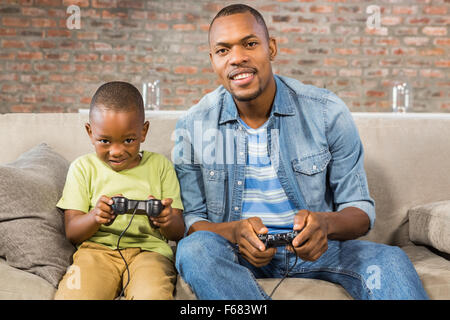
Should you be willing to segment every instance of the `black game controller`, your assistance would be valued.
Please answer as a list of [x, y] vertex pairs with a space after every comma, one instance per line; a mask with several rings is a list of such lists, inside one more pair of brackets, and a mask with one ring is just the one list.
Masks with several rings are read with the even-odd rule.
[[[111, 207], [115, 215], [129, 214], [133, 213], [136, 208], [136, 215], [146, 215], [148, 218], [151, 226], [154, 228], [154, 226], [149, 217], [157, 217], [165, 207], [162, 204], [161, 200], [156, 199], [142, 200], [131, 200], [121, 196], [115, 196], [117, 197], [112, 197], [113, 203]], [[108, 223], [104, 225], [108, 226], [114, 222], [114, 218]]]
[[259, 240], [261, 240], [267, 248], [276, 247], [291, 244], [293, 240], [300, 232], [301, 231], [292, 231], [290, 232], [285, 233], [267, 234], [259, 234], [258, 236]]

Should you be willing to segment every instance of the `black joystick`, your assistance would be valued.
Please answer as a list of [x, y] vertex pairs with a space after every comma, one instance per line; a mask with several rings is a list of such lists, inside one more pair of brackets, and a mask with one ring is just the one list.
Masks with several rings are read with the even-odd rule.
[[300, 232], [301, 231], [293, 231], [285, 233], [267, 234], [259, 234], [258, 237], [264, 244], [266, 248], [282, 246], [291, 244], [293, 240]]
[[[121, 196], [115, 196], [117, 197], [112, 197], [113, 203], [111, 207], [115, 215], [132, 214], [136, 209], [136, 214], [141, 215], [147, 215], [151, 226], [155, 229], [155, 227], [149, 217], [157, 217], [161, 213], [164, 208], [162, 204], [161, 200], [156, 199], [140, 200], [131, 200]], [[108, 223], [104, 225], [108, 226], [114, 222], [114, 218]]]

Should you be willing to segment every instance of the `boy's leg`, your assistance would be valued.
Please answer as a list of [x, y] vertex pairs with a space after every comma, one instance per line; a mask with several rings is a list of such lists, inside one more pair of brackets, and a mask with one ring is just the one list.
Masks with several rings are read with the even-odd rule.
[[[373, 242], [358, 240], [338, 241], [328, 240], [328, 249], [316, 262], [303, 261], [299, 258], [298, 263], [290, 275], [296, 277], [315, 278], [341, 284], [354, 299], [429, 299], [413, 265], [406, 254], [398, 247], [381, 244]], [[294, 254], [288, 253], [291, 267], [295, 258]]]
[[[143, 300], [169, 300], [173, 299], [173, 295], [176, 279], [176, 271], [173, 262], [164, 256], [156, 252], [141, 251], [139, 248], [131, 248], [136, 251], [132, 258], [127, 262], [129, 266], [130, 276], [130, 281], [125, 291], [125, 296], [128, 299]], [[123, 274], [123, 286], [127, 284], [128, 275], [125, 267]]]
[[176, 266], [178, 271], [183, 278], [190, 286], [195, 293], [198, 299], [215, 299], [219, 300], [224, 299], [231, 300], [235, 299], [248, 300], [259, 300], [269, 298], [266, 294], [258, 285], [252, 272], [247, 267], [240, 265], [234, 246], [228, 241], [216, 233], [205, 231], [198, 231], [181, 240], [178, 244], [176, 258]]
[[111, 300], [115, 298], [118, 292], [121, 281], [121, 264], [123, 265], [120, 258], [115, 255], [114, 251], [104, 246], [90, 242], [84, 242], [75, 253], [73, 257], [73, 262], [59, 284], [58, 289], [55, 295], [55, 299], [88, 300]]

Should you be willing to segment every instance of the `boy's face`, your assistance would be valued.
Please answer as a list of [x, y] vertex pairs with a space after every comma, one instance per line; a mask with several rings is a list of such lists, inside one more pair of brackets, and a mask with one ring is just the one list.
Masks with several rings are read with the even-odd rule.
[[139, 157], [140, 146], [145, 140], [149, 125], [147, 120], [144, 124], [138, 113], [133, 111], [125, 112], [119, 112], [101, 107], [101, 105], [94, 108], [90, 117], [90, 123], [85, 124], [85, 127], [97, 154], [98, 158], [103, 161], [116, 172], [135, 167], [140, 163], [140, 155]]

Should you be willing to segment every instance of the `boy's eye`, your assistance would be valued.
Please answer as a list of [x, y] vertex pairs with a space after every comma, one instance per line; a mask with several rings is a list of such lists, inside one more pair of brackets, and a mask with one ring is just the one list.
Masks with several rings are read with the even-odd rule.
[[125, 143], [129, 144], [135, 141], [135, 139], [129, 138], [130, 139], [126, 139], [125, 142]]
[[105, 139], [100, 139], [99, 142], [103, 144], [105, 144], [109, 143], [109, 141]]

